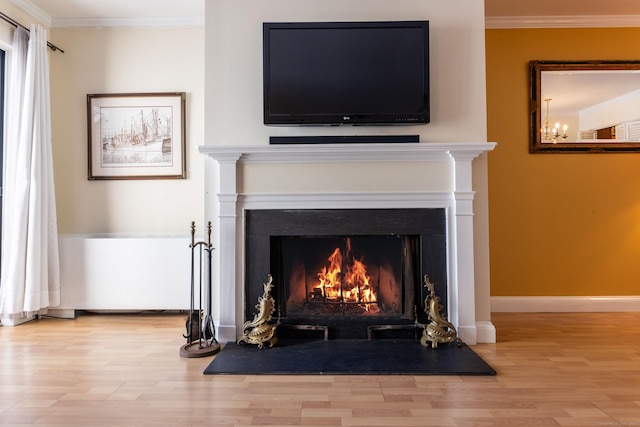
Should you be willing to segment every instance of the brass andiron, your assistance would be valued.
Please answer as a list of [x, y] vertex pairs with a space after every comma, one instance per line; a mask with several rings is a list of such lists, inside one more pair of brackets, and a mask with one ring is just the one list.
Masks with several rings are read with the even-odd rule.
[[269, 347], [273, 347], [278, 341], [276, 334], [275, 334], [277, 326], [267, 323], [270, 321], [275, 310], [275, 302], [273, 298], [270, 294], [272, 287], [272, 277], [269, 273], [267, 282], [263, 284], [264, 288], [264, 292], [262, 296], [258, 298], [258, 303], [256, 306], [257, 313], [253, 320], [243, 323], [243, 335], [237, 338], [238, 345], [242, 342], [257, 345], [259, 349], [263, 349], [265, 343], [269, 343]]
[[437, 348], [439, 343], [444, 343], [457, 342], [460, 347], [463, 341], [458, 337], [454, 325], [448, 321], [441, 313], [442, 307], [440, 303], [440, 298], [435, 293], [435, 287], [426, 274], [424, 278], [425, 286], [429, 291], [429, 295], [425, 299], [425, 311], [428, 315], [429, 323], [424, 326], [423, 333], [420, 341], [423, 346], [428, 347], [430, 342], [432, 348]]

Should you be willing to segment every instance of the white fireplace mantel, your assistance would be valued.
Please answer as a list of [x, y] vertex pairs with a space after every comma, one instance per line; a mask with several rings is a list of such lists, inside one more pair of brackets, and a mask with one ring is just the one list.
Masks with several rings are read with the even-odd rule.
[[400, 162], [405, 161], [436, 161], [457, 158], [471, 160], [483, 153], [491, 150], [495, 147], [495, 143], [481, 142], [457, 142], [453, 143], [437, 143], [395, 144], [391, 143], [369, 144], [291, 144], [260, 146], [198, 146], [199, 152], [221, 162], [236, 161], [240, 163], [305, 163], [328, 162], [369, 162], [392, 161]]
[[[199, 146], [198, 151], [212, 160], [207, 162], [207, 180], [205, 186], [207, 215], [211, 215], [214, 233], [212, 242], [216, 248], [212, 278], [213, 314], [220, 342], [234, 341], [242, 332], [244, 297], [244, 211], [251, 209], [306, 209], [329, 208], [333, 209], [412, 208], [445, 208], [447, 213], [448, 289], [448, 319], [457, 327], [459, 335], [466, 344], [476, 344], [478, 335], [475, 308], [476, 295], [474, 265], [472, 161], [482, 154], [493, 150], [496, 144], [488, 142], [452, 142], [447, 143], [371, 144], [296, 144], [248, 146]], [[324, 188], [315, 185], [307, 191], [283, 191], [281, 185], [275, 185], [267, 191], [246, 192], [238, 180], [240, 167], [249, 167], [253, 164], [272, 164], [283, 170], [289, 164], [324, 164], [329, 168], [331, 164], [373, 162], [376, 174], [387, 174], [389, 180], [397, 179], [397, 168], [391, 173], [394, 163], [440, 163], [446, 166], [439, 172], [445, 174], [446, 188], [436, 189], [427, 185], [424, 190], [416, 191], [399, 188], [392, 191], [360, 190]]]

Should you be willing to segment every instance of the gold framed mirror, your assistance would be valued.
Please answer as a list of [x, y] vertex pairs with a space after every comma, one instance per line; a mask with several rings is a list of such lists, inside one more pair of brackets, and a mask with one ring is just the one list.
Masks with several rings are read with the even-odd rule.
[[612, 152], [640, 152], [640, 61], [547, 61], [535, 60], [529, 62], [530, 98], [530, 153], [589, 153]]

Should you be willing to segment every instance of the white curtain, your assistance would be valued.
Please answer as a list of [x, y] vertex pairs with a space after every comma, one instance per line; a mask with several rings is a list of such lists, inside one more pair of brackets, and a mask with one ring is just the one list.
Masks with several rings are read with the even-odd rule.
[[19, 27], [15, 30], [8, 74], [7, 113], [4, 161], [5, 165], [2, 229], [2, 263], [0, 271], [0, 319], [18, 319], [36, 314], [45, 308], [58, 306], [60, 301], [59, 259], [56, 208], [55, 201], [51, 138], [49, 72], [46, 32], [41, 26], [32, 25], [29, 32]]

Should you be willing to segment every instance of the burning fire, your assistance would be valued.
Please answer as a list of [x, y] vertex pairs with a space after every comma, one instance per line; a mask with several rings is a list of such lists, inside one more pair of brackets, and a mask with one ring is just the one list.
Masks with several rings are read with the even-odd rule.
[[[313, 290], [312, 298], [322, 297], [328, 302], [362, 303], [365, 310], [369, 311], [371, 303], [377, 302], [377, 297], [375, 292], [370, 283], [370, 277], [367, 273], [367, 269], [363, 262], [355, 258], [352, 253], [351, 246], [351, 240], [347, 238], [346, 251], [346, 255], [344, 258], [340, 248], [336, 248], [328, 258], [329, 265], [322, 268], [317, 275], [319, 282]], [[347, 270], [342, 272], [343, 267]]]

